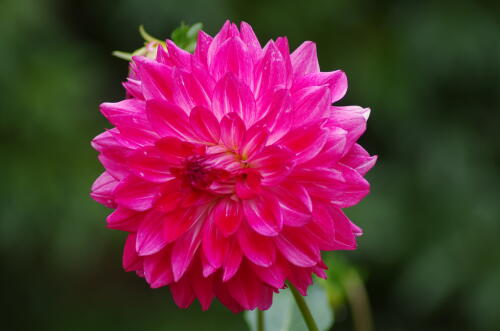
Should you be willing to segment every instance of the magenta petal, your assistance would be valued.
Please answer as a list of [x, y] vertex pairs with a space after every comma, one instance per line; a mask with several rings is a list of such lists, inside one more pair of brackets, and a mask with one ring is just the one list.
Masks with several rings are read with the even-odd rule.
[[189, 121], [194, 134], [199, 140], [203, 142], [216, 144], [219, 142], [220, 134], [220, 128], [219, 123], [211, 111], [201, 107], [196, 107], [192, 109], [190, 114]]
[[345, 152], [346, 154], [349, 150], [364, 132], [366, 129], [366, 121], [370, 111], [368, 108], [364, 108], [356, 106], [347, 106], [345, 107], [331, 107], [331, 111], [329, 120], [331, 125], [342, 128], [347, 131]]
[[302, 296], [307, 296], [307, 290], [309, 286], [313, 283], [311, 275], [312, 268], [305, 268], [290, 266], [289, 280], [297, 289]]
[[340, 208], [331, 207], [329, 210], [331, 216], [334, 224], [336, 249], [356, 249], [356, 242], [354, 230], [352, 223], [343, 212]]
[[278, 142], [287, 147], [296, 154], [295, 161], [297, 163], [303, 163], [313, 158], [321, 152], [328, 138], [329, 134], [328, 130], [324, 129], [321, 122], [318, 122], [313, 124], [296, 128], [291, 131]]
[[166, 40], [167, 52], [167, 56], [168, 54], [167, 63], [168, 65], [182, 68], [186, 69], [190, 69], [191, 59], [192, 54], [188, 52], [179, 47], [171, 40]]
[[288, 79], [288, 74], [285, 61], [283, 58], [281, 53], [276, 46], [271, 40], [266, 46], [264, 56], [257, 64], [255, 68], [254, 89], [256, 97], [263, 95], [268, 91], [272, 91], [279, 87], [286, 87]]
[[282, 215], [278, 200], [270, 194], [267, 194], [252, 200], [242, 200], [243, 209], [247, 222], [253, 230], [264, 236], [277, 236], [283, 227], [283, 215]]
[[245, 126], [241, 118], [234, 113], [230, 113], [222, 118], [220, 125], [221, 131], [220, 135], [221, 141], [227, 148], [234, 151], [238, 151], [242, 144], [245, 132]]
[[293, 170], [294, 162], [294, 154], [287, 148], [283, 146], [274, 145], [265, 147], [262, 152], [248, 160], [251, 166], [258, 170], [262, 177], [262, 184], [270, 186], [275, 185], [284, 180], [289, 173]]
[[285, 227], [280, 235], [276, 236], [275, 242], [276, 246], [284, 257], [293, 264], [300, 267], [313, 267], [321, 258], [318, 248], [314, 242], [308, 241], [299, 228]]
[[247, 23], [242, 21], [240, 24], [240, 37], [245, 44], [247, 45], [249, 53], [254, 62], [261, 56], [262, 50], [260, 43], [253, 30], [251, 26]]
[[166, 248], [155, 254], [146, 256], [143, 257], [144, 265], [144, 273], [145, 277], [151, 288], [158, 288], [169, 284], [173, 281], [173, 277], [170, 265], [170, 258], [171, 252], [169, 248]]
[[266, 145], [267, 139], [269, 134], [268, 130], [262, 127], [254, 126], [247, 131], [246, 131], [241, 148], [241, 154], [244, 160], [253, 157], [255, 154], [260, 152]]
[[316, 51], [316, 44], [310, 41], [306, 41], [297, 48], [291, 55], [291, 61], [294, 72], [295, 77], [317, 72], [320, 70]]
[[277, 257], [275, 263], [270, 266], [266, 267], [262, 267], [257, 265], [251, 265], [252, 269], [259, 278], [265, 283], [275, 288], [280, 289], [285, 286], [285, 281], [287, 277], [288, 273], [287, 262], [282, 259]]
[[187, 115], [182, 109], [175, 105], [165, 101], [155, 99], [147, 102], [146, 109], [150, 122], [158, 134], [164, 137], [171, 136], [183, 139], [189, 139], [192, 135], [189, 124], [189, 120]]
[[252, 262], [257, 265], [264, 267], [268, 267], [272, 265], [274, 261], [276, 256], [275, 251], [275, 247], [272, 238], [262, 236], [255, 232], [246, 225], [238, 231], [238, 240], [241, 248], [245, 256]]
[[287, 183], [274, 187], [272, 190], [273, 194], [278, 198], [283, 214], [284, 224], [290, 226], [302, 226], [308, 223], [312, 218], [312, 201], [306, 189], [302, 186], [291, 183]]
[[311, 87], [307, 87], [292, 93], [294, 121], [295, 125], [302, 125], [310, 122], [314, 122], [326, 118], [330, 115], [330, 107], [331, 94], [329, 88], [326, 86], [315, 86]]
[[327, 85], [331, 92], [331, 104], [343, 98], [347, 91], [347, 77], [342, 70], [337, 70], [330, 72], [322, 72], [312, 73], [301, 77], [294, 81], [293, 87], [293, 91], [301, 89], [305, 87], [316, 86], [322, 86]]
[[163, 230], [163, 225], [164, 215], [165, 214], [153, 211], [150, 211], [144, 218], [138, 229], [137, 236], [136, 246], [136, 250], [140, 256], [151, 255], [161, 250], [167, 243]]
[[198, 33], [197, 43], [196, 46], [193, 56], [195, 58], [201, 63], [203, 63], [206, 67], [207, 65], [207, 61], [208, 49], [213, 39], [211, 36], [200, 30]]
[[215, 295], [214, 290], [214, 276], [207, 277], [203, 277], [200, 273], [191, 273], [191, 282], [192, 288], [195, 293], [195, 295], [198, 299], [200, 303], [202, 310], [204, 311], [208, 310]]
[[174, 282], [169, 285], [170, 291], [175, 303], [181, 308], [187, 308], [191, 305], [195, 298], [195, 294], [192, 288], [188, 279], [184, 278], [176, 282]]
[[174, 86], [173, 73], [173, 69], [170, 67], [142, 56], [134, 56], [133, 61], [137, 66], [138, 72], [141, 82], [142, 92], [146, 100], [153, 99], [164, 99], [169, 100], [172, 96], [172, 89]]
[[124, 231], [131, 232], [137, 232], [138, 227], [140, 224], [144, 216], [144, 213], [140, 213], [135, 211], [120, 207], [118, 207], [114, 212], [109, 215], [106, 220], [108, 228]]
[[216, 206], [213, 211], [213, 217], [217, 226], [223, 235], [227, 237], [231, 235], [236, 232], [240, 225], [242, 220], [243, 216], [240, 203], [230, 199], [222, 199]]
[[103, 172], [97, 179], [93, 184], [91, 190], [91, 197], [96, 201], [110, 208], [115, 208], [116, 206], [114, 202], [114, 197], [113, 193], [116, 186], [118, 185], [119, 181], [107, 172]]
[[209, 263], [216, 269], [222, 266], [228, 247], [228, 241], [217, 227], [213, 219], [214, 215], [212, 211], [212, 214], [205, 224], [203, 229], [202, 248], [207, 261]]
[[240, 248], [238, 243], [233, 239], [229, 244], [225, 260], [223, 266], [223, 272], [222, 281], [225, 282], [231, 279], [235, 275], [238, 270], [240, 266], [242, 261], [243, 255]]
[[377, 159], [377, 156], [370, 156], [366, 150], [358, 144], [354, 144], [350, 151], [342, 158], [341, 162], [346, 165], [358, 171], [361, 175], [365, 175], [374, 165]]
[[212, 102], [212, 109], [216, 117], [220, 120], [223, 116], [232, 112], [236, 113], [248, 126], [252, 125], [256, 120], [255, 111], [255, 102], [253, 94], [247, 85], [238, 80], [232, 73], [229, 73], [219, 80], [215, 87]]
[[170, 171], [173, 163], [164, 153], [156, 147], [146, 147], [135, 151], [128, 159], [128, 164], [130, 168], [135, 175], [148, 181], [160, 183], [170, 180], [174, 178]]
[[227, 284], [229, 292], [234, 299], [245, 309], [252, 310], [256, 308], [263, 309], [268, 309], [272, 302], [272, 288], [260, 282], [254, 274], [250, 267], [249, 267], [244, 264], [242, 270], [232, 279]]
[[200, 222], [194, 226], [194, 227], [175, 242], [172, 249], [172, 270], [175, 282], [179, 281], [186, 271], [190, 265], [193, 258], [201, 242], [201, 235], [200, 235], [202, 223]]
[[134, 176], [128, 176], [118, 184], [114, 192], [116, 198], [115, 201], [121, 206], [138, 211], [144, 211], [150, 209], [155, 201], [159, 198], [161, 187], [157, 184], [146, 182]]
[[135, 248], [136, 246], [136, 233], [132, 233], [127, 236], [123, 253], [123, 257], [122, 261], [123, 267], [126, 271], [134, 271], [142, 269], [142, 260], [138, 255]]
[[228, 73], [232, 73], [239, 80], [247, 85], [251, 86], [253, 79], [253, 62], [249, 50], [239, 37], [232, 37], [225, 41], [216, 52], [215, 56], [209, 66], [210, 74], [218, 81]]

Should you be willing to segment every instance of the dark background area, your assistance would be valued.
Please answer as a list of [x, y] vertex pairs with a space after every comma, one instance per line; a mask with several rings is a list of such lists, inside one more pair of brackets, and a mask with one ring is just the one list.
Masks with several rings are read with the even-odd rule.
[[[127, 63], [111, 56], [113, 49], [131, 51], [142, 46], [137, 27], [142, 23], [153, 36], [166, 37], [182, 20], [188, 23], [203, 22], [208, 33], [215, 34], [227, 18], [236, 21], [245, 20], [253, 26], [262, 43], [282, 35], [289, 37], [292, 50], [305, 39], [317, 42], [322, 71], [344, 69], [349, 77], [349, 93], [339, 104], [357, 104], [373, 108], [362, 144], [372, 153], [380, 155], [377, 166], [367, 175], [372, 184], [372, 193], [359, 205], [346, 211], [365, 231], [357, 251], [340, 253], [364, 272], [378, 331], [413, 330], [500, 330], [500, 147], [500, 26], [498, 2], [468, 1], [371, 1], [349, 0], [270, 1], [186, 0], [119, 1], [1, 0], [0, 5], [0, 135], [1, 139], [0, 236], [2, 327], [9, 330], [246, 330], [242, 315], [234, 315], [217, 303], [207, 312], [202, 313], [197, 303], [187, 310], [179, 310], [172, 302], [168, 289], [150, 290], [144, 280], [121, 270], [121, 249], [126, 234], [106, 229], [104, 220], [109, 211], [89, 198], [89, 187], [102, 170], [88, 142], [109, 125], [97, 110], [101, 101], [118, 101], [124, 94], [120, 84], [126, 76]], [[339, 312], [334, 330], [350, 330], [349, 312]]]

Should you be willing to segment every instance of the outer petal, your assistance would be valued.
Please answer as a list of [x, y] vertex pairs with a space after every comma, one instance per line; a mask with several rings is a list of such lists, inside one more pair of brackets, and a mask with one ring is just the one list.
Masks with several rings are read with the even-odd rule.
[[155, 201], [160, 197], [161, 186], [144, 181], [134, 176], [129, 176], [119, 183], [114, 192], [116, 198], [115, 201], [121, 206], [138, 211], [144, 211], [150, 209]]
[[220, 134], [220, 127], [218, 122], [213, 113], [206, 109], [201, 107], [194, 107], [190, 114], [189, 121], [194, 134], [200, 141], [208, 143], [216, 144], [219, 142]]
[[151, 255], [156, 253], [160, 251], [167, 243], [163, 230], [163, 218], [164, 214], [153, 211], [150, 211], [145, 217], [140, 225], [137, 233], [136, 248], [137, 253], [142, 256]]
[[262, 177], [262, 184], [270, 186], [275, 185], [284, 180], [289, 173], [293, 170], [294, 164], [294, 154], [286, 147], [275, 145], [265, 147], [262, 152], [251, 158], [248, 161], [251, 166], [259, 171]]
[[348, 84], [347, 83], [347, 77], [342, 70], [337, 70], [330, 72], [319, 72], [313, 73], [300, 77], [294, 82], [293, 86], [293, 90], [297, 90], [301, 89], [305, 87], [314, 86], [320, 86], [327, 85], [331, 92], [331, 104], [343, 98], [347, 91]]
[[143, 257], [144, 267], [144, 272], [146, 280], [152, 288], [158, 288], [169, 284], [173, 281], [173, 277], [170, 265], [171, 253], [171, 248], [165, 248], [159, 252], [155, 254]]
[[218, 80], [225, 76], [227, 73], [231, 73], [241, 81], [250, 86], [252, 84], [253, 72], [253, 62], [247, 47], [239, 37], [231, 37], [221, 45], [209, 67], [210, 72], [215, 79]]
[[272, 238], [262, 236], [258, 234], [248, 227], [248, 225], [244, 225], [238, 232], [238, 240], [241, 248], [246, 257], [251, 261], [257, 265], [264, 267], [268, 267], [272, 265], [275, 260], [276, 255], [275, 252], [275, 247]]
[[213, 112], [218, 119], [221, 119], [223, 116], [232, 112], [236, 113], [248, 126], [252, 125], [255, 121], [255, 102], [253, 94], [247, 85], [238, 80], [232, 73], [229, 73], [219, 80], [215, 88], [212, 103]]
[[114, 190], [118, 184], [120, 182], [106, 172], [103, 172], [97, 179], [93, 184], [91, 190], [91, 197], [96, 201], [104, 205], [109, 208], [115, 208], [116, 206], [114, 202], [114, 198], [113, 194]]
[[294, 120], [295, 126], [302, 125], [312, 121], [318, 121], [329, 116], [330, 112], [329, 105], [330, 107], [331, 94], [328, 86], [324, 85], [320, 86], [307, 87], [297, 91], [292, 94]]
[[321, 258], [319, 250], [315, 242], [308, 240], [301, 231], [300, 228], [285, 227], [280, 235], [276, 237], [275, 242], [277, 247], [281, 253], [288, 261], [297, 266], [302, 267], [311, 267], [317, 264]]
[[213, 211], [213, 216], [215, 223], [224, 236], [227, 237], [231, 235], [236, 232], [240, 225], [243, 217], [243, 212], [241, 208], [241, 204], [237, 202], [230, 199], [223, 199], [216, 205]]
[[257, 64], [255, 68], [254, 89], [253, 89], [256, 97], [263, 95], [268, 91], [273, 91], [278, 87], [283, 88], [287, 86], [288, 74], [285, 61], [280, 51], [271, 40], [266, 46], [264, 56]]
[[354, 144], [364, 132], [366, 129], [366, 121], [370, 111], [370, 109], [356, 106], [348, 106], [344, 107], [331, 107], [331, 111], [330, 116], [329, 125], [342, 128], [348, 132], [346, 139], [346, 144], [344, 154], [347, 153]]
[[277, 199], [271, 195], [266, 194], [252, 200], [242, 200], [243, 209], [247, 222], [253, 230], [264, 236], [277, 236], [283, 227], [283, 216]]
[[199, 222], [189, 231], [183, 236], [174, 243], [172, 250], [172, 270], [175, 282], [179, 281], [186, 271], [190, 265], [193, 258], [201, 242], [201, 234], [202, 222]]
[[132, 232], [137, 232], [138, 227], [144, 217], [144, 213], [141, 213], [124, 208], [119, 207], [107, 217], [106, 221], [109, 228], [123, 231]]
[[150, 121], [157, 133], [163, 137], [171, 136], [183, 139], [191, 139], [192, 133], [190, 129], [188, 116], [186, 114], [181, 108], [171, 103], [158, 99], [151, 100], [146, 103], [146, 110]]
[[315, 73], [320, 71], [316, 50], [316, 44], [310, 41], [306, 41], [295, 50], [291, 55], [291, 61], [293, 68], [295, 77], [302, 76], [311, 73]]
[[123, 253], [123, 257], [122, 261], [123, 267], [126, 271], [134, 271], [142, 269], [142, 260], [138, 255], [135, 248], [136, 246], [136, 236], [135, 232], [128, 235], [126, 240], [124, 249]]
[[257, 59], [261, 56], [262, 50], [261, 46], [251, 26], [247, 23], [242, 21], [240, 24], [240, 36], [243, 42], [247, 45], [248, 51], [254, 63], [255, 63]]
[[322, 122], [317, 122], [310, 125], [303, 126], [293, 129], [278, 142], [280, 144], [285, 146], [295, 153], [296, 153], [295, 159], [296, 163], [303, 163], [315, 157], [323, 148], [329, 136], [329, 132], [323, 127]]
[[354, 144], [354, 145], [351, 149], [344, 157], [341, 161], [341, 163], [345, 164], [350, 167], [355, 169], [357, 171], [362, 175], [364, 175], [374, 166], [378, 156], [370, 156], [366, 150], [358, 144]]

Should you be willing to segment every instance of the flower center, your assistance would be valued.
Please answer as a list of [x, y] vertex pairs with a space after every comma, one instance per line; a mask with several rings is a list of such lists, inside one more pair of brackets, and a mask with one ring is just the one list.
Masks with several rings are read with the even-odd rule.
[[197, 155], [186, 158], [181, 168], [174, 168], [170, 170], [176, 177], [182, 180], [185, 185], [196, 189], [205, 190], [209, 190], [209, 187], [216, 181], [223, 181], [231, 175], [226, 170], [216, 168], [210, 165], [206, 158], [207, 157]]

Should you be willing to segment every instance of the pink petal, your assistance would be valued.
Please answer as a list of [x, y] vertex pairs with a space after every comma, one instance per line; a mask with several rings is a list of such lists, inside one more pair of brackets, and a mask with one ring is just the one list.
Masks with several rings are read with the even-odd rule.
[[211, 110], [212, 97], [215, 86], [215, 81], [210, 75], [207, 70], [205, 66], [198, 61], [193, 59], [191, 66], [192, 68], [190, 73], [183, 71], [180, 72], [181, 77], [193, 105], [198, 106], [204, 107]]
[[172, 270], [175, 282], [179, 281], [186, 271], [190, 265], [193, 258], [201, 242], [201, 235], [202, 222], [198, 222], [195, 226], [176, 241], [173, 246], [172, 253]]
[[204, 108], [200, 107], [194, 107], [190, 114], [189, 121], [194, 134], [197, 137], [203, 142], [216, 144], [219, 142], [220, 134], [220, 127], [218, 122], [212, 112]]
[[198, 36], [195, 50], [193, 56], [194, 57], [201, 63], [203, 63], [206, 67], [207, 65], [207, 61], [208, 49], [213, 39], [210, 35], [206, 34], [204, 31], [200, 30], [198, 33]]
[[298, 164], [303, 163], [315, 157], [323, 148], [328, 138], [329, 134], [328, 130], [322, 127], [322, 122], [318, 122], [305, 126], [301, 126], [292, 130], [279, 141], [278, 143], [287, 147], [296, 154], [295, 160]]
[[231, 73], [239, 80], [247, 85], [251, 86], [253, 79], [253, 62], [251, 56], [247, 47], [239, 37], [231, 37], [223, 43], [217, 51], [214, 58], [209, 67], [210, 72], [214, 79], [219, 80], [227, 74]]
[[294, 72], [294, 77], [302, 76], [311, 73], [315, 73], [320, 71], [316, 50], [316, 44], [310, 41], [306, 41], [297, 48], [291, 55], [291, 61]]
[[167, 60], [167, 65], [173, 66], [185, 69], [190, 69], [191, 59], [191, 53], [188, 52], [180, 48], [171, 40], [166, 40], [167, 50], [168, 55]]
[[347, 153], [354, 144], [364, 132], [366, 129], [366, 120], [369, 113], [369, 109], [356, 106], [348, 106], [344, 107], [331, 107], [330, 119], [329, 120], [331, 125], [342, 128], [348, 132], [346, 138], [346, 144], [344, 153]]
[[303, 169], [294, 173], [289, 179], [295, 180], [305, 186], [311, 196], [317, 197], [323, 199], [327, 199], [332, 203], [341, 208], [346, 208], [355, 205], [369, 193], [369, 184], [357, 171], [339, 163], [335, 168], [331, 169], [323, 168], [317, 168], [313, 170], [309, 170]]
[[356, 248], [356, 241], [355, 237], [354, 229], [351, 222], [343, 212], [340, 208], [332, 207], [329, 210], [331, 216], [334, 224], [335, 234], [334, 238], [336, 246], [335, 249], [344, 249], [351, 250]]
[[109, 174], [114, 177], [121, 180], [122, 179], [129, 175], [129, 170], [126, 164], [127, 158], [131, 152], [130, 148], [124, 146], [119, 142], [116, 139], [112, 132], [117, 132], [117, 129], [112, 129], [102, 133], [93, 139], [91, 144], [93, 148], [100, 152], [99, 159]]
[[191, 282], [192, 288], [195, 294], [199, 301], [203, 311], [208, 310], [215, 295], [214, 290], [214, 276], [207, 277], [203, 277], [199, 271], [195, 272], [191, 273]]
[[242, 212], [240, 203], [230, 199], [222, 199], [215, 207], [213, 211], [213, 216], [216, 224], [218, 228], [225, 237], [229, 236], [236, 232], [240, 225], [243, 217], [243, 212]]
[[319, 86], [307, 87], [292, 93], [294, 121], [295, 125], [302, 125], [314, 121], [318, 121], [329, 116], [330, 112], [330, 107], [331, 94], [328, 86]]
[[164, 214], [154, 211], [150, 211], [144, 218], [138, 229], [137, 235], [136, 248], [137, 253], [141, 256], [145, 256], [154, 254], [158, 252], [168, 243], [165, 237], [163, 229], [164, 225]]
[[115, 196], [115, 200], [120, 206], [137, 211], [144, 211], [151, 208], [160, 195], [161, 186], [157, 184], [146, 182], [134, 176], [128, 176], [118, 184], [114, 192]]
[[238, 231], [238, 240], [241, 248], [245, 256], [252, 262], [259, 266], [268, 267], [272, 265], [276, 258], [274, 242], [271, 238], [262, 236], [255, 232], [246, 225]]
[[255, 169], [247, 168], [242, 173], [241, 177], [237, 179], [235, 190], [237, 196], [241, 199], [253, 199], [260, 195], [262, 191], [261, 185], [262, 177], [259, 172]]
[[170, 100], [172, 97], [172, 90], [175, 85], [173, 78], [173, 68], [142, 56], [134, 56], [133, 60], [137, 67], [138, 73], [140, 77], [142, 92], [146, 100], [153, 99], [161, 99]]
[[243, 256], [238, 243], [234, 239], [230, 241], [223, 267], [223, 272], [222, 281], [225, 282], [231, 279], [235, 275], [239, 268], [242, 261]]
[[246, 131], [241, 148], [241, 154], [244, 160], [250, 158], [261, 151], [266, 145], [267, 140], [269, 133], [267, 129], [258, 126], [254, 126], [247, 131]]
[[340, 159], [344, 154], [347, 138], [347, 132], [343, 129], [336, 127], [329, 126], [327, 125], [329, 133], [326, 141], [321, 151], [313, 158], [304, 164], [303, 166], [308, 168], [321, 167], [334, 167]]
[[293, 264], [300, 267], [313, 267], [321, 258], [318, 248], [315, 243], [311, 241], [302, 233], [300, 228], [284, 227], [282, 232], [275, 239], [276, 246], [284, 257]]
[[227, 20], [217, 35], [213, 39], [208, 49], [207, 54], [207, 63], [209, 67], [211, 67], [216, 58], [217, 53], [222, 46], [228, 39], [232, 37], [239, 36], [239, 32], [237, 28], [232, 24]]
[[362, 147], [358, 144], [354, 144], [350, 151], [344, 156], [340, 162], [354, 169], [364, 176], [375, 164], [378, 156], [370, 156], [368, 152]]
[[281, 257], [277, 256], [275, 263], [270, 266], [266, 267], [262, 267], [254, 264], [251, 265], [252, 269], [259, 278], [265, 283], [275, 288], [280, 289], [285, 286], [285, 281], [288, 275], [288, 271], [287, 262]]
[[266, 46], [264, 56], [257, 64], [254, 71], [255, 72], [254, 83], [254, 90], [256, 98], [264, 94], [268, 91], [272, 91], [279, 87], [286, 87], [288, 78], [288, 74], [285, 62], [280, 51], [279, 51], [274, 42], [270, 41]]
[[195, 298], [195, 294], [192, 288], [188, 279], [184, 278], [176, 282], [169, 284], [169, 288], [175, 303], [181, 308], [187, 308], [191, 305]]
[[252, 310], [256, 308], [265, 309], [269, 308], [272, 302], [272, 288], [259, 282], [249, 267], [244, 264], [243, 267], [244, 269], [240, 272], [227, 283], [228, 290], [232, 297], [245, 309]]
[[208, 263], [209, 263], [216, 269], [222, 266], [228, 247], [229, 243], [215, 224], [213, 217], [215, 216], [212, 211], [212, 214], [205, 224], [203, 230], [202, 249]]
[[276, 196], [280, 203], [281, 209], [283, 214], [284, 224], [290, 226], [302, 226], [308, 223], [312, 218], [312, 201], [307, 191], [303, 186], [297, 185], [294, 183], [287, 183], [274, 187], [272, 190], [273, 194]]
[[139, 213], [122, 207], [118, 207], [114, 212], [109, 215], [106, 220], [108, 228], [124, 231], [131, 232], [137, 232], [138, 227], [144, 217], [144, 213]]
[[297, 289], [302, 296], [307, 296], [307, 291], [308, 287], [313, 283], [311, 275], [312, 268], [307, 268], [295, 267], [291, 265], [290, 267], [289, 280]]
[[93, 184], [91, 190], [91, 197], [96, 201], [110, 208], [116, 208], [116, 204], [114, 202], [114, 198], [113, 193], [115, 189], [119, 182], [116, 178], [112, 177], [108, 172], [103, 172], [96, 180]]
[[159, 252], [155, 254], [146, 256], [143, 257], [144, 265], [144, 273], [146, 280], [149, 284], [151, 288], [158, 288], [169, 284], [173, 281], [173, 277], [172, 272], [170, 266], [171, 250], [168, 248], [164, 248]]
[[135, 175], [146, 180], [147, 181], [161, 183], [168, 181], [174, 178], [174, 177], [170, 171], [170, 168], [177, 163], [177, 158], [167, 156], [157, 147], [147, 147], [138, 149], [131, 154], [127, 161], [130, 168]]
[[189, 120], [187, 115], [182, 109], [175, 105], [165, 101], [154, 99], [156, 100], [151, 100], [146, 103], [146, 110], [150, 121], [158, 134], [163, 137], [171, 136], [183, 139], [190, 139], [192, 135], [189, 124]]
[[270, 186], [275, 185], [282, 181], [293, 170], [294, 162], [294, 154], [287, 148], [283, 146], [274, 145], [265, 147], [262, 152], [250, 159], [248, 161], [251, 166], [259, 171], [262, 177], [262, 184]]
[[138, 255], [135, 248], [136, 244], [136, 234], [132, 233], [127, 236], [126, 242], [124, 247], [122, 263], [123, 267], [126, 271], [134, 271], [142, 269], [142, 259]]
[[242, 200], [243, 209], [247, 222], [251, 227], [254, 230], [260, 234], [266, 236], [277, 236], [283, 227], [283, 217], [278, 199], [269, 194], [267, 194], [252, 200]]
[[272, 144], [282, 137], [291, 129], [293, 122], [293, 116], [291, 112], [291, 97], [288, 90], [284, 89], [269, 91], [257, 101], [257, 110], [259, 113], [260, 120], [254, 126], [261, 126], [267, 128], [270, 133], [268, 140], [268, 144]]
[[253, 94], [247, 85], [238, 80], [232, 73], [227, 73], [222, 79], [218, 81], [215, 87], [212, 100], [212, 109], [216, 117], [220, 120], [223, 116], [232, 112], [236, 113], [248, 126], [252, 125], [256, 120], [255, 113], [255, 102]]
[[222, 143], [229, 149], [237, 152], [242, 144], [245, 132], [245, 126], [241, 118], [234, 113], [227, 114], [229, 115], [223, 117], [220, 126], [221, 131], [220, 136]]
[[176, 240], [183, 235], [204, 217], [203, 208], [189, 208], [187, 209], [179, 209], [167, 214], [163, 214], [163, 227], [162, 232], [167, 243], [170, 243]]
[[240, 36], [243, 42], [247, 45], [249, 53], [254, 62], [261, 56], [262, 50], [260, 43], [253, 30], [251, 26], [247, 23], [242, 21], [240, 24]]
[[333, 103], [343, 98], [347, 91], [347, 77], [342, 70], [338, 70], [330, 72], [321, 72], [313, 73], [300, 77], [294, 82], [293, 86], [293, 90], [298, 90], [306, 87], [315, 86], [320, 86], [327, 85], [331, 92], [331, 98], [330, 102]]

